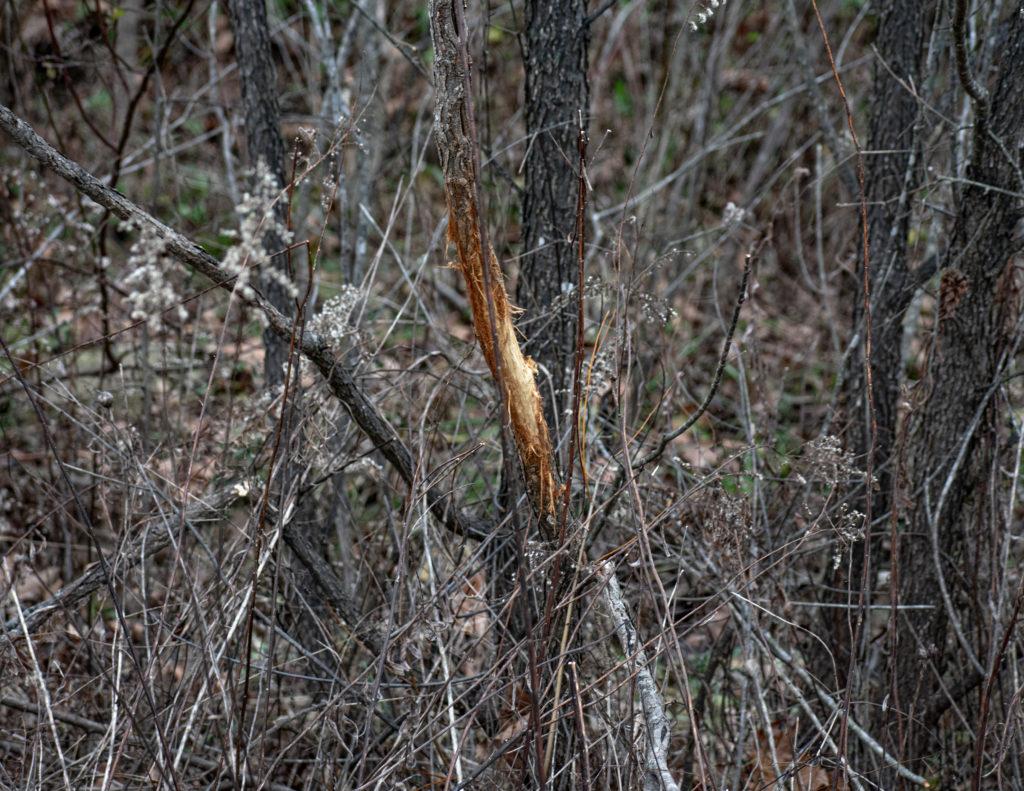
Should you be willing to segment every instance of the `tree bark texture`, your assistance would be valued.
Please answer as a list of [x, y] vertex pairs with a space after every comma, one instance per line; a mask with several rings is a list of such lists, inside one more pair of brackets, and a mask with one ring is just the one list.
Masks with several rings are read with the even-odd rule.
[[914, 721], [944, 696], [939, 677], [949, 668], [958, 677], [975, 662], [965, 653], [966, 642], [983, 665], [989, 654], [984, 604], [991, 565], [985, 558], [987, 545], [998, 540], [998, 519], [987, 499], [990, 470], [986, 460], [996, 458], [997, 409], [996, 391], [1008, 360], [1010, 328], [1019, 315], [1018, 295], [1013, 285], [1011, 258], [1021, 245], [1014, 235], [1022, 216], [1021, 154], [1024, 149], [1024, 15], [1015, 10], [1000, 28], [995, 79], [987, 115], [983, 111], [974, 126], [973, 147], [944, 264], [937, 317], [919, 409], [911, 424], [909, 459], [910, 496], [915, 504], [901, 548], [901, 600], [907, 604], [933, 603], [934, 609], [904, 611], [899, 637], [899, 703], [911, 728], [907, 759], [923, 759], [934, 746], [932, 730]]
[[[241, 82], [246, 144], [250, 165], [254, 170], [261, 161], [281, 188], [285, 185], [285, 148], [281, 133], [275, 68], [272, 53], [265, 0], [228, 0], [229, 14], [233, 30], [237, 62]], [[265, 353], [265, 376], [269, 386], [283, 384], [289, 344], [268, 327], [263, 334]], [[275, 308], [288, 316], [292, 313], [289, 295], [280, 279], [264, 274], [261, 278], [261, 288]], [[263, 243], [267, 251], [275, 253], [269, 266], [287, 276], [287, 257], [284, 240], [271, 229], [264, 235]], [[284, 227], [287, 209], [285, 201], [279, 199], [273, 208], [280, 225]]]
[[[911, 199], [921, 179], [920, 103], [908, 87], [920, 84], [926, 45], [936, 12], [936, 0], [908, 0], [883, 6], [875, 46], [877, 53], [873, 77], [869, 147], [873, 153], [866, 158], [865, 189], [867, 202], [872, 322], [872, 373], [876, 434], [873, 469], [877, 483], [872, 492], [873, 515], [882, 516], [889, 511], [891, 500], [900, 388], [903, 382], [903, 318], [919, 284], [922, 272], [910, 269], [907, 241], [913, 204]], [[863, 249], [859, 252], [854, 303], [853, 330], [860, 339], [847, 361], [844, 379], [843, 402], [848, 419], [849, 445], [859, 459], [865, 459], [871, 450], [872, 416], [869, 407], [864, 361], [865, 327], [863, 291]], [[832, 656], [825, 656], [822, 670], [827, 672], [834, 660], [841, 675], [849, 668], [851, 631], [848, 616], [842, 609], [824, 609], [822, 615], [831, 638]], [[829, 585], [836, 589], [860, 590], [867, 540], [854, 546], [851, 564], [843, 564], [830, 575]], [[882, 542], [875, 540], [871, 545], [872, 556], [877, 559]], [[856, 507], [865, 512], [863, 490]]]
[[[875, 496], [875, 514], [887, 512], [891, 490], [891, 460], [896, 434], [898, 398], [903, 369], [902, 348], [903, 318], [919, 282], [920, 273], [912, 271], [907, 255], [907, 242], [912, 209], [910, 198], [919, 184], [922, 172], [919, 133], [920, 102], [909, 87], [920, 84], [925, 49], [936, 11], [936, 0], [910, 0], [883, 5], [876, 47], [878, 54], [874, 67], [869, 145], [872, 152], [865, 167], [871, 274], [873, 334], [872, 372], [877, 430], [875, 468], [879, 484]], [[865, 394], [862, 277], [858, 271], [853, 329], [861, 334], [860, 344], [850, 357], [846, 378], [846, 399], [856, 451], [861, 458], [869, 452], [871, 423]]]
[[563, 288], [563, 284], [576, 284], [576, 252], [573, 242], [576, 230], [578, 163], [576, 152], [580, 120], [586, 125], [589, 108], [587, 69], [588, 28], [585, 0], [527, 0], [525, 7], [525, 114], [528, 139], [525, 161], [525, 191], [523, 197], [522, 247], [516, 297], [525, 314], [526, 351], [551, 375], [550, 387], [545, 376], [541, 381], [545, 413], [552, 429], [565, 424], [565, 412], [571, 392], [571, 375], [576, 319], [575, 294]]

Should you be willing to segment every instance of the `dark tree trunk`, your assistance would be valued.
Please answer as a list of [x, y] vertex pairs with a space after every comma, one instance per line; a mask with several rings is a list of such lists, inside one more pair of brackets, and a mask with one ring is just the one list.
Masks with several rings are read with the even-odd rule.
[[[936, 329], [932, 340], [926, 377], [920, 385], [922, 405], [911, 423], [909, 459], [910, 495], [915, 505], [901, 547], [901, 599], [904, 604], [933, 604], [934, 609], [902, 611], [898, 659], [900, 704], [910, 731], [905, 757], [912, 762], [924, 760], [935, 746], [933, 725], [916, 721], [945, 697], [940, 676], [948, 669], [953, 675], [944, 686], [949, 689], [973, 667], [951, 625], [940, 582], [940, 572], [964, 638], [983, 665], [988, 654], [985, 621], [978, 598], [986, 597], [986, 568], [981, 561], [985, 545], [996, 539], [988, 494], [989, 461], [996, 459], [997, 401], [994, 392], [1007, 362], [1009, 327], [1020, 313], [1009, 262], [1020, 243], [1013, 236], [1023, 213], [1019, 172], [1024, 141], [1024, 15], [1014, 11], [1001, 30], [995, 61], [998, 71], [986, 116], [983, 109], [974, 127], [973, 148], [944, 265]], [[963, 712], [972, 708], [959, 699]]]
[[[912, 209], [911, 198], [921, 179], [919, 129], [921, 104], [907, 87], [920, 84], [925, 48], [936, 9], [936, 0], [911, 0], [884, 5], [875, 47], [879, 53], [874, 68], [869, 145], [872, 151], [883, 152], [865, 157], [871, 274], [873, 334], [872, 372], [877, 428], [875, 468], [878, 485], [874, 498], [876, 516], [887, 512], [891, 490], [891, 460], [896, 434], [898, 396], [903, 367], [902, 353], [903, 317], [923, 273], [912, 271], [907, 255], [907, 241]], [[854, 328], [861, 339], [848, 364], [845, 392], [853, 445], [861, 459], [869, 452], [871, 423], [867, 404], [863, 357], [864, 331], [862, 272], [858, 270]]]
[[[277, 97], [276, 72], [272, 55], [265, 0], [229, 0], [228, 4], [242, 89], [246, 144], [250, 165], [254, 170], [261, 160], [281, 188], [285, 185], [285, 149], [280, 128], [280, 115]], [[279, 386], [284, 380], [288, 349], [286, 341], [267, 329], [263, 337], [265, 349], [265, 375], [268, 386]], [[287, 291], [279, 278], [264, 275], [261, 279], [261, 288], [275, 307], [287, 316], [293, 314], [293, 305]], [[268, 252], [276, 252], [269, 266], [281, 273], [287, 273], [287, 259], [284, 242], [278, 233], [271, 231], [264, 235], [263, 244]], [[275, 211], [282, 227], [286, 216], [286, 201], [277, 201]]]
[[[281, 131], [277, 84], [265, 0], [228, 0], [242, 90], [246, 145], [250, 167], [255, 171], [261, 162], [280, 188], [285, 186], [285, 147]], [[290, 611], [297, 614], [294, 632], [310, 651], [318, 651], [322, 642], [320, 624], [326, 616], [325, 608], [332, 594], [318, 585], [310, 563], [311, 557], [324, 564], [331, 536], [330, 524], [322, 512], [318, 498], [311, 494], [299, 500], [294, 523], [286, 529], [285, 538], [298, 562], [291, 565]], [[271, 270], [260, 274], [259, 286], [271, 303], [286, 317], [294, 317], [294, 301], [287, 291], [288, 255], [284, 251], [286, 243], [276, 228], [267, 228], [262, 243], [267, 253], [275, 253], [268, 264]], [[265, 382], [269, 388], [278, 388], [286, 382], [289, 342], [268, 328], [263, 332]], [[282, 446], [286, 459], [294, 442], [292, 429], [298, 424], [297, 394], [294, 387], [281, 417], [283, 423]], [[275, 484], [273, 498], [288, 489], [290, 479], [299, 474], [293, 461], [282, 466], [282, 475]], [[275, 226], [284, 229], [287, 215], [287, 201], [279, 200], [274, 204]], [[340, 590], [350, 589], [354, 580], [338, 580]]]
[[[538, 378], [546, 421], [552, 430], [555, 448], [567, 422], [566, 415], [571, 396], [571, 369], [575, 345], [578, 294], [569, 292], [567, 284], [575, 287], [578, 279], [576, 237], [579, 169], [578, 141], [581, 122], [586, 127], [589, 111], [589, 92], [587, 76], [589, 30], [586, 0], [527, 0], [525, 8], [525, 114], [528, 139], [525, 163], [525, 189], [522, 206], [523, 221], [520, 265], [516, 297], [525, 314], [519, 324], [526, 338], [524, 349], [542, 369]], [[575, 734], [570, 727], [562, 727], [551, 769], [569, 764], [575, 749]], [[525, 603], [533, 611], [533, 624], [543, 621], [543, 597]], [[556, 654], [563, 621], [557, 616], [548, 651]], [[569, 774], [563, 773], [552, 788], [565, 788]], [[525, 625], [510, 623], [514, 632]]]
[[580, 119], [587, 124], [589, 97], [587, 77], [588, 29], [585, 0], [527, 0], [525, 11], [525, 112], [528, 138], [525, 171], [526, 187], [523, 199], [522, 252], [516, 298], [526, 313], [520, 324], [526, 337], [525, 351], [552, 376], [550, 380], [541, 372], [539, 381], [547, 422], [556, 433], [566, 422], [564, 412], [569, 403], [570, 370], [574, 346], [576, 319], [575, 298], [563, 292], [563, 284], [576, 284], [576, 252], [573, 244], [576, 222], [578, 165], [577, 144]]
[[[538, 379], [545, 419], [553, 434], [553, 444], [557, 447], [560, 428], [564, 426], [576, 327], [577, 304], [563, 292], [563, 283], [576, 284], [576, 249], [574, 245], [578, 191], [578, 138], [580, 121], [587, 122], [589, 99], [587, 76], [588, 25], [586, 19], [586, 0], [550, 3], [543, 0], [527, 0], [525, 11], [524, 65], [525, 69], [525, 113], [528, 138], [526, 154], [521, 253], [516, 298], [525, 313], [516, 324], [525, 337], [524, 350], [541, 368]], [[515, 495], [510, 476], [504, 475], [502, 485], [501, 503], [511, 505]], [[509, 625], [520, 635], [523, 625], [513, 618]], [[514, 578], [504, 581], [514, 586]]]
[[[890, 507], [893, 461], [898, 412], [898, 400], [904, 365], [902, 351], [903, 317], [923, 273], [912, 269], [908, 260], [907, 239], [912, 210], [912, 198], [921, 176], [919, 128], [922, 110], [919, 101], [906, 86], [920, 85], [925, 49], [936, 11], [936, 0], [908, 0], [883, 6], [877, 38], [871, 102], [870, 150], [884, 153], [867, 155], [865, 165], [872, 302], [872, 378], [877, 432], [874, 457], [874, 472], [877, 484], [872, 493], [872, 513], [876, 518], [886, 514]], [[844, 374], [843, 402], [849, 423], [849, 445], [859, 459], [866, 459], [871, 447], [871, 421], [864, 364], [865, 320], [863, 308], [863, 250], [859, 251], [853, 328], [860, 341], [849, 357]], [[841, 682], [850, 663], [851, 625], [845, 610], [825, 609], [824, 613]], [[841, 565], [829, 583], [832, 588], [860, 591], [867, 543], [855, 545], [851, 563]], [[873, 565], [877, 565], [880, 540], [871, 543]], [[831, 669], [833, 656], [827, 656], [823, 670]], [[865, 512], [862, 492], [856, 507]]]

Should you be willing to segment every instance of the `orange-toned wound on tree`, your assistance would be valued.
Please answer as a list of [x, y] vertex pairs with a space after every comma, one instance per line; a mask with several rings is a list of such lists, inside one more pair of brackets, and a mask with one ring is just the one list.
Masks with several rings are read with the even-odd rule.
[[[473, 315], [474, 331], [491, 372], [504, 389], [504, 399], [518, 451], [523, 464], [530, 500], [542, 515], [555, 514], [556, 485], [552, 467], [552, 449], [536, 379], [536, 366], [533, 360], [523, 355], [516, 336], [502, 272], [493, 250], [488, 250], [489, 270], [485, 279], [480, 230], [473, 185], [460, 178], [446, 180], [449, 221], [448, 235], [458, 252], [458, 266], [464, 277]], [[486, 286], [489, 281], [493, 301], [494, 329], [492, 334]]]

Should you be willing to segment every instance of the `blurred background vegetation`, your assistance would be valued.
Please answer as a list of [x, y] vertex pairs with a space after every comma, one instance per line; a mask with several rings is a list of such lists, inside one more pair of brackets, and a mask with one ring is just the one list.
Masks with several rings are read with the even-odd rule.
[[[500, 260], [524, 345], [535, 358], [556, 456], [586, 555], [568, 593], [551, 580], [553, 549], [539, 539], [520, 491], [493, 381], [475, 340], [469, 303], [446, 236], [445, 182], [434, 138], [433, 52], [428, 4], [401, 0], [269, 0], [265, 20], [272, 91], [255, 91], [235, 34], [254, 3], [207, 0], [9, 0], [0, 6], [0, 100], [53, 146], [221, 261], [235, 261], [294, 323], [317, 333], [413, 454], [414, 486], [392, 466], [311, 364], [271, 337], [243, 289], [223, 292], [178, 261], [159, 238], [123, 223], [0, 137], [0, 535], [3, 636], [0, 640], [0, 788], [667, 788], [650, 774], [648, 723], [634, 683], [639, 662], [591, 595], [598, 562], [613, 562], [671, 726], [666, 763], [680, 789], [1023, 788], [1019, 612], [1021, 601], [1019, 299], [1024, 22], [1013, 2], [820, 0], [472, 2], [465, 6], [486, 232]], [[261, 96], [275, 98], [281, 160], [260, 164], [251, 111]], [[428, 515], [425, 492], [439, 490], [494, 537], [459, 536]], [[309, 540], [359, 617], [342, 612], [292, 541]], [[534, 121], [562, 71], [580, 81], [549, 129]], [[536, 630], [558, 596], [573, 629], [557, 651]], [[556, 239], [525, 208], [546, 194], [573, 223]], [[571, 54], [539, 19], [562, 10], [574, 23]], [[545, 248], [567, 254], [544, 299], [530, 285], [552, 275]], [[584, 183], [582, 280], [577, 279], [577, 185]], [[865, 337], [875, 339], [874, 404], [866, 398]], [[358, 637], [363, 619], [387, 637], [383, 649]], [[873, 325], [865, 323], [864, 260], [869, 259]], [[582, 170], [575, 147], [580, 121], [589, 135]], [[583, 296], [582, 346], [576, 348], [576, 300]]]

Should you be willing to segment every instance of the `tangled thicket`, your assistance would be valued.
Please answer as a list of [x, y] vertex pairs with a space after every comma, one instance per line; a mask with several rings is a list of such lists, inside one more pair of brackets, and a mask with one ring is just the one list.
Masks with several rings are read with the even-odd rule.
[[[269, 0], [265, 21], [243, 0], [108, 3], [12, 0], [0, 8], [0, 341], [0, 788], [507, 789], [1024, 789], [1021, 491], [1020, 257], [1024, 206], [1024, 8], [1015, 0], [604, 2], [408, 3]], [[276, 101], [252, 89], [276, 71]], [[284, 149], [261, 142], [260, 112]]]

